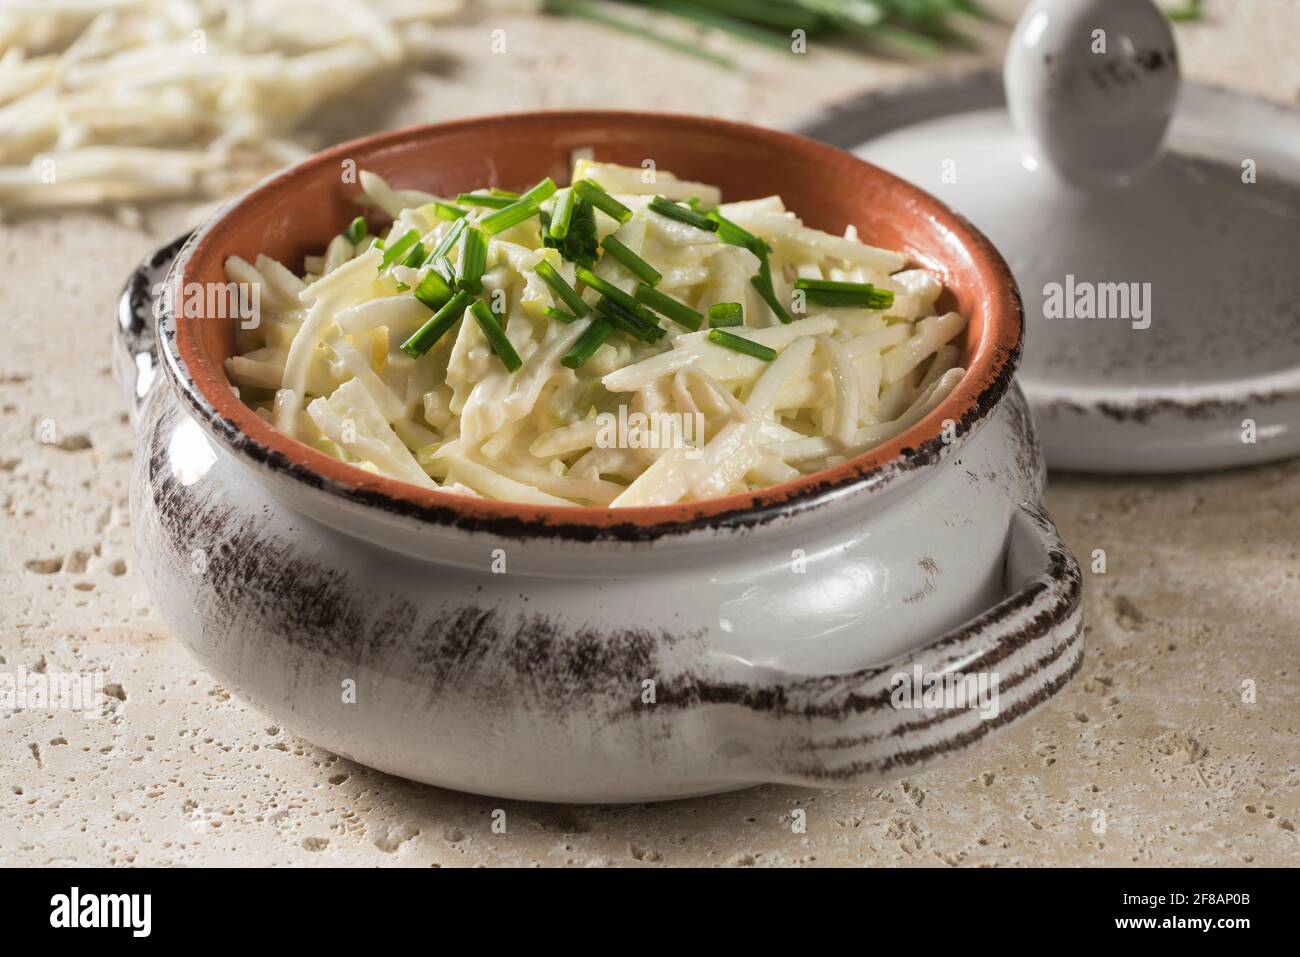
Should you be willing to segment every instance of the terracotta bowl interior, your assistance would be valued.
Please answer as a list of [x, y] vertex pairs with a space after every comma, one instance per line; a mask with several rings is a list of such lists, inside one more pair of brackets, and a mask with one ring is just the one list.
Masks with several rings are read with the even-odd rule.
[[[1013, 356], [1020, 340], [1020, 313], [1013, 283], [1004, 263], [983, 236], [928, 194], [839, 150], [786, 134], [704, 118], [630, 113], [546, 113], [468, 120], [383, 134], [326, 151], [259, 186], [208, 226], [175, 279], [187, 283], [225, 282], [222, 264], [232, 254], [251, 260], [261, 252], [299, 272], [305, 255], [315, 254], [358, 213], [354, 170], [372, 169], [394, 185], [448, 195], [484, 185], [523, 189], [547, 175], [566, 184], [572, 150], [590, 146], [598, 160], [640, 167], [646, 159], [682, 177], [720, 185], [725, 201], [779, 194], [807, 225], [837, 233], [854, 223], [865, 242], [905, 252], [911, 262], [937, 270], [948, 286], [940, 307], [958, 310], [969, 319], [961, 349], [969, 375], [942, 406], [907, 433], [839, 468], [757, 493], [689, 505], [618, 511], [621, 520], [656, 521], [748, 506], [797, 494], [803, 486], [849, 467], [861, 468], [884, 462], [936, 432], [943, 418], [960, 419]], [[419, 502], [445, 504], [453, 498], [354, 469], [278, 434], [231, 395], [222, 365], [234, 349], [234, 321], [180, 317], [177, 328], [179, 352], [199, 390], [213, 407], [255, 440], [345, 484]], [[466, 507], [527, 512], [535, 507], [455, 498]], [[565, 517], [599, 521], [605, 509], [574, 509]]]

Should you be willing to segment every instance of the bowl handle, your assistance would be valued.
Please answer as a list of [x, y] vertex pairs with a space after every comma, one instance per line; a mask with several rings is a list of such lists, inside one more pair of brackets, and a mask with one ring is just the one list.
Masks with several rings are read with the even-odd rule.
[[160, 315], [164, 281], [172, 264], [192, 234], [185, 233], [149, 255], [139, 264], [126, 283], [119, 299], [112, 347], [114, 376], [126, 399], [132, 427], [136, 426], [139, 411], [157, 379], [158, 364], [156, 323]]
[[[1081, 572], [1049, 516], [1036, 504], [1024, 503], [1013, 512], [1004, 571], [1004, 599], [977, 617], [887, 664], [844, 674], [819, 676], [789, 675], [774, 686], [760, 682], [758, 699], [780, 704], [752, 717], [761, 720], [748, 740], [766, 742], [763, 764], [769, 780], [812, 786], [858, 786], [919, 771], [964, 750], [1040, 706], [1070, 680], [1082, 664]], [[784, 732], [772, 734], [774, 717]]]

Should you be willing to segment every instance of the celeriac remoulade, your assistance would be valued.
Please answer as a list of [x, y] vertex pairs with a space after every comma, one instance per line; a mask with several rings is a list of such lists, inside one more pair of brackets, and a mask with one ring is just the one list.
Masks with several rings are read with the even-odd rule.
[[[902, 254], [862, 243], [851, 225], [842, 237], [807, 227], [776, 196], [723, 204], [718, 188], [655, 170], [601, 164], [580, 156], [566, 188], [547, 179], [521, 194], [488, 187], [452, 198], [394, 188], [373, 173], [360, 176], [371, 218], [358, 217], [298, 274], [268, 258], [226, 260], [231, 282], [260, 284], [260, 314], [254, 328], [237, 331], [237, 350], [225, 368], [242, 399], [277, 429], [344, 462], [406, 482], [465, 495], [554, 506], [651, 506], [711, 498], [780, 483], [854, 457], [916, 423], [949, 393], [963, 374], [956, 342], [966, 323], [960, 314], [935, 310], [943, 284], [931, 271], [908, 267]], [[392, 224], [377, 236], [369, 225], [381, 216]]]

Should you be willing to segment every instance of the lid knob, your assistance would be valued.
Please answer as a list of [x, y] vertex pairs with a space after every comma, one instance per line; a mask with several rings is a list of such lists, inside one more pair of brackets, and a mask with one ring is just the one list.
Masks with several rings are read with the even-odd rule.
[[1130, 181], [1155, 159], [1169, 124], [1179, 88], [1179, 68], [1173, 32], [1166, 15], [1150, 0], [1034, 0], [1016, 25], [1005, 63], [1004, 82], [1010, 111], [1018, 129], [1033, 141], [1039, 154], [1069, 181], [1083, 185], [1120, 185]]

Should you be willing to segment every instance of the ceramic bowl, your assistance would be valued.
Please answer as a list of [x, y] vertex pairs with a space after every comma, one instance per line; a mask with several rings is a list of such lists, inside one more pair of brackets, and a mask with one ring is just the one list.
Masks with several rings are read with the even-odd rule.
[[[331, 149], [275, 176], [231, 203], [192, 236], [156, 253], [129, 282], [120, 307], [116, 367], [131, 396], [139, 437], [130, 503], [139, 561], [164, 617], [200, 662], [226, 686], [311, 742], [377, 769], [438, 785], [511, 798], [574, 801], [641, 801], [709, 793], [769, 782], [852, 786], [924, 768], [1021, 719], [1064, 685], [1081, 664], [1080, 571], [1040, 505], [1043, 476], [1034, 430], [1013, 380], [1021, 343], [1021, 303], [1006, 265], [979, 232], [924, 192], [841, 151], [787, 134], [705, 118], [631, 113], [573, 112], [475, 119], [378, 135]], [[276, 433], [234, 397], [221, 367], [234, 346], [231, 321], [175, 314], [158, 290], [221, 281], [224, 258], [263, 252], [296, 268], [356, 214], [346, 170], [372, 168], [396, 184], [446, 195], [485, 183], [517, 188], [549, 175], [564, 182], [571, 150], [590, 146], [598, 159], [638, 166], [646, 158], [684, 177], [721, 184], [728, 200], [778, 193], [813, 226], [837, 231], [854, 222], [863, 235], [943, 274], [948, 305], [966, 314], [965, 378], [944, 404], [901, 436], [839, 467], [757, 492], [684, 505], [622, 510], [542, 507], [449, 496], [357, 470]]]

